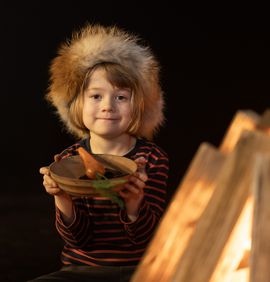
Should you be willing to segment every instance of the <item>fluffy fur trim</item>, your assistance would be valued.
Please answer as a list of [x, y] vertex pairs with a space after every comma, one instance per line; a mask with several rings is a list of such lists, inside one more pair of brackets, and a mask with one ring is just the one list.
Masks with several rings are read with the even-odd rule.
[[81, 130], [77, 128], [70, 122], [69, 111], [69, 104], [73, 97], [78, 94], [80, 88], [88, 69], [101, 62], [114, 62], [122, 65], [137, 78], [144, 91], [144, 103], [145, 107], [144, 111], [142, 124], [137, 135], [144, 138], [150, 139], [162, 123], [164, 118], [163, 113], [163, 106], [164, 102], [162, 93], [159, 83], [159, 65], [149, 48], [138, 44], [138, 38], [116, 27], [106, 27], [98, 25], [88, 25], [78, 32], [74, 33], [72, 39], [68, 42], [64, 43], [59, 49], [58, 55], [54, 58], [50, 67], [50, 82], [49, 91], [47, 95], [48, 100], [55, 106], [60, 117], [66, 126], [69, 132], [80, 138], [85, 135]]

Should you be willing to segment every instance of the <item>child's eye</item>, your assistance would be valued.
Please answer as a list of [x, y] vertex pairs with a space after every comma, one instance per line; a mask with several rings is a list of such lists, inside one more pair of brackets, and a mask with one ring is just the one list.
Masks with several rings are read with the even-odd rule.
[[101, 99], [101, 95], [99, 94], [93, 94], [89, 97], [95, 100], [97, 100]]
[[127, 100], [127, 97], [123, 95], [117, 95], [115, 99], [119, 101], [123, 101]]

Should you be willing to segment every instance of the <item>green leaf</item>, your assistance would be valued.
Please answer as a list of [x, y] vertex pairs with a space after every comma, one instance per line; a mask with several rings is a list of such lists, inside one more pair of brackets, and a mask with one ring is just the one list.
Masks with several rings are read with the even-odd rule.
[[117, 192], [108, 189], [115, 187], [116, 185], [123, 184], [127, 182], [127, 179], [109, 179], [105, 177], [105, 176], [98, 173], [96, 173], [96, 176], [97, 180], [93, 180], [92, 183], [93, 188], [97, 189], [99, 191], [97, 191], [101, 196], [110, 198], [112, 202], [118, 204], [121, 209], [125, 208], [124, 207], [124, 202], [119, 196]]
[[108, 179], [104, 180], [92, 180], [92, 186], [97, 189], [109, 189], [115, 187], [117, 185], [126, 183], [128, 181], [125, 179]]
[[100, 188], [102, 189], [98, 189], [99, 194], [103, 197], [105, 197], [110, 198], [112, 202], [118, 204], [121, 209], [125, 208], [124, 207], [124, 201], [119, 197], [118, 193], [107, 189], [104, 189]]

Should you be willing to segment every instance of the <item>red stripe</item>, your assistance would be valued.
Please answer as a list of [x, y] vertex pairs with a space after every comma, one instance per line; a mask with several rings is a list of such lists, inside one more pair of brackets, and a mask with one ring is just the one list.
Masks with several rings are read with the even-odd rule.
[[145, 228], [145, 225], [146, 227], [149, 223], [149, 222], [153, 220], [153, 214], [151, 214], [151, 219], [149, 216], [147, 219], [144, 224], [140, 226], [137, 228], [136, 233], [139, 233], [137, 232]]
[[75, 261], [78, 261], [83, 263], [87, 265], [96, 266], [100, 266], [97, 264], [95, 264], [89, 261], [83, 260], [76, 257], [73, 257], [63, 252], [62, 251], [62, 255]]
[[157, 172], [154, 174], [164, 176], [167, 180], [168, 176], [168, 175], [162, 172]]
[[[118, 261], [136, 261], [141, 258], [140, 257], [136, 258], [101, 258], [91, 257], [91, 256], [77, 250], [73, 249], [70, 250], [70, 251], [82, 256], [86, 258], [87, 258], [99, 261], [115, 261], [113, 262]], [[73, 258], [76, 259], [78, 258]]]
[[157, 188], [153, 186], [149, 185], [146, 185], [144, 189], [150, 189], [151, 191], [155, 191], [159, 192], [163, 194], [166, 194], [166, 190]]
[[118, 217], [118, 213], [101, 213], [103, 214], [96, 213], [92, 213], [90, 214], [97, 217], [101, 217], [108, 216]]
[[[98, 246], [108, 246], [108, 243], [106, 242], [95, 242], [92, 244], [93, 248], [96, 248]], [[133, 247], [133, 245], [129, 243], [130, 244], [121, 244], [121, 247], [124, 248], [129, 248]]]
[[113, 224], [120, 224], [120, 221], [95, 221], [94, 224], [98, 225]]
[[155, 160], [163, 160], [168, 161], [168, 158], [166, 157], [162, 157], [154, 155], [156, 154], [151, 153], [149, 156], [153, 158]]
[[141, 149], [146, 149], [150, 151], [152, 148], [152, 146], [141, 146], [140, 149], [143, 150]]
[[154, 203], [149, 203], [149, 205], [154, 206], [160, 210], [162, 213], [164, 210], [164, 209], [158, 205]]
[[100, 238], [95, 238], [94, 241], [98, 242], [103, 241], [107, 241], [105, 242], [109, 241], [124, 240], [125, 240], [128, 238], [123, 236], [121, 237], [114, 237]]
[[164, 152], [161, 152], [158, 147], [155, 146], [153, 147], [155, 151], [156, 150], [161, 156], [164, 156]]
[[135, 154], [137, 155], [135, 156], [145, 156], [147, 158], [149, 156], [150, 152], [146, 153], [147, 152], [139, 152]]
[[162, 168], [162, 167], [167, 169], [168, 171], [169, 167], [167, 165], [163, 164], [158, 164], [160, 165], [152, 165], [151, 168]]
[[[150, 198], [153, 198], [163, 203], [165, 202], [165, 199], [159, 197], [152, 194], [146, 193], [144, 194], [146, 195]], [[148, 203], [151, 204], [152, 204], [152, 202]]]
[[93, 232], [98, 234], [99, 233], [112, 233], [121, 232], [124, 230], [122, 229], [104, 229], [102, 230], [94, 230]]
[[[114, 204], [103, 205], [95, 204], [91, 204], [87, 203], [86, 205], [89, 209], [89, 207], [96, 209], [94, 208], [110, 208], [110, 210], [113, 206], [112, 205]], [[117, 207], [116, 203], [115, 206], [116, 207]]]
[[103, 254], [101, 253], [107, 254], [108, 252], [108, 254], [112, 253], [117, 254], [130, 254], [128, 253], [133, 254], [145, 252], [143, 251], [146, 249], [142, 248], [140, 249], [127, 251], [115, 250], [99, 250], [91, 251], [91, 253], [92, 253]]
[[154, 218], [151, 222], [152, 222], [152, 223], [149, 229], [144, 232], [145, 233], [139, 234], [139, 237], [145, 237], [146, 239], [141, 241], [140, 239], [140, 243], [142, 243], [148, 241], [149, 239], [152, 235], [152, 230], [156, 221]]
[[161, 184], [162, 185], [166, 186], [166, 181], [156, 180], [158, 179], [149, 178], [148, 181], [150, 181]]

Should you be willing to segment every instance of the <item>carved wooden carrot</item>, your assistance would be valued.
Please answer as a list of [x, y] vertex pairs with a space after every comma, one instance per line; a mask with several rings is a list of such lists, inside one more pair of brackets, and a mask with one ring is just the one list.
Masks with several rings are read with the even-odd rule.
[[127, 182], [127, 178], [119, 179], [107, 179], [104, 174], [105, 174], [105, 167], [98, 161], [89, 153], [82, 147], [78, 147], [77, 150], [84, 164], [85, 168], [85, 174], [91, 179], [93, 179], [92, 183], [92, 187], [94, 187], [102, 197], [107, 197], [111, 199], [113, 203], [119, 204], [118, 205], [122, 208], [124, 208], [124, 203], [120, 196], [119, 198], [118, 192], [112, 189], [116, 187]]
[[98, 179], [104, 175], [105, 173], [105, 167], [98, 161], [89, 153], [82, 147], [78, 147], [77, 150], [79, 154], [83, 161], [85, 168], [85, 172], [88, 178], [89, 177], [91, 179]]

